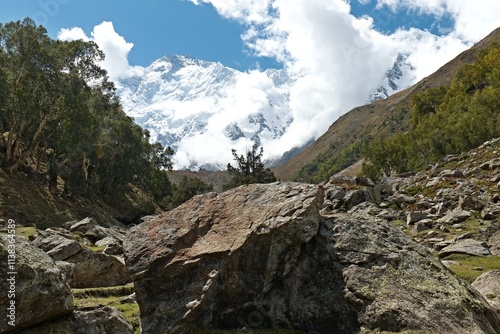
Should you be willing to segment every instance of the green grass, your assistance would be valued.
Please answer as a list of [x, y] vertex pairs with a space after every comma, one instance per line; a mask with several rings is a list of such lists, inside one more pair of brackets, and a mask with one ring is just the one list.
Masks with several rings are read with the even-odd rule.
[[96, 253], [102, 253], [102, 251], [107, 247], [105, 246], [89, 246], [85, 245], [84, 247], [85, 247]]
[[16, 234], [23, 237], [28, 238], [31, 236], [33, 236], [37, 235], [37, 229], [34, 227], [20, 227], [16, 228]]
[[461, 265], [452, 265], [448, 268], [451, 270], [458, 276], [462, 278], [471, 283], [478, 277], [482, 274], [488, 271], [496, 269], [500, 269], [500, 256], [479, 257], [462, 254], [454, 254], [442, 259], [447, 260], [457, 261]]
[[76, 289], [71, 289], [74, 297], [74, 304], [76, 308], [94, 307], [101, 306], [111, 306], [116, 308], [123, 313], [129, 322], [133, 325], [135, 334], [140, 332], [140, 317], [139, 308], [137, 303], [128, 303], [124, 304], [120, 303], [120, 299], [133, 293], [133, 285], [129, 284], [124, 286], [100, 288]]

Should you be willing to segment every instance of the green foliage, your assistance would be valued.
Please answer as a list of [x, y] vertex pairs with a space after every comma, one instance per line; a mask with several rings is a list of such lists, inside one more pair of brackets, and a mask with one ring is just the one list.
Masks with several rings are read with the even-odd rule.
[[149, 133], [138, 126], [122, 110], [113, 85], [108, 79], [106, 71], [98, 66], [104, 56], [95, 43], [80, 41], [52, 41], [44, 27], [38, 26], [30, 19], [0, 25], [0, 152], [0, 166], [14, 173], [22, 167], [28, 167], [33, 171], [47, 176], [49, 189], [54, 193], [58, 193], [62, 183], [66, 193], [86, 196], [115, 194], [126, 189], [127, 185], [133, 184], [156, 198], [162, 198], [170, 193], [170, 183], [163, 169], [172, 169], [170, 158], [173, 151], [158, 144], [149, 144]]
[[312, 183], [317, 183], [328, 180], [333, 175], [352, 165], [360, 159], [360, 149], [365, 145], [366, 139], [362, 138], [363, 139], [351, 145], [336, 155], [319, 155], [311, 162], [305, 166], [301, 167], [294, 178], [295, 181], [307, 182]]
[[180, 183], [176, 185], [172, 185], [172, 193], [170, 196], [166, 196], [160, 203], [163, 208], [168, 210], [178, 206], [183, 203], [195, 196], [205, 193], [213, 191], [213, 185], [205, 182], [198, 178], [194, 177], [190, 177], [184, 176]]
[[258, 148], [256, 144], [252, 146], [252, 150], [246, 152], [246, 157], [243, 155], [238, 156], [237, 152], [233, 148], [232, 153], [237, 166], [233, 167], [229, 162], [227, 168], [228, 173], [233, 177], [229, 184], [223, 187], [227, 189], [233, 188], [241, 185], [255, 183], [271, 183], [276, 181], [274, 174], [269, 168], [265, 168], [263, 161], [262, 163], [263, 150], [262, 146], [257, 154]]
[[449, 87], [440, 87], [427, 90], [413, 97], [412, 106], [411, 124], [408, 132], [396, 134], [389, 138], [371, 143], [361, 152], [366, 161], [362, 172], [373, 177], [377, 175], [406, 172], [422, 168], [448, 154], [454, 154], [466, 151], [478, 146], [489, 139], [500, 136], [500, 59], [500, 48], [494, 44], [490, 49], [482, 53], [474, 63], [463, 67], [456, 78]]
[[455, 261], [459, 263], [459, 265], [450, 265], [450, 269], [458, 276], [462, 278], [471, 283], [478, 277], [482, 274], [488, 271], [493, 270], [500, 268], [500, 257], [498, 256], [478, 257], [465, 254], [452, 254], [443, 260]]

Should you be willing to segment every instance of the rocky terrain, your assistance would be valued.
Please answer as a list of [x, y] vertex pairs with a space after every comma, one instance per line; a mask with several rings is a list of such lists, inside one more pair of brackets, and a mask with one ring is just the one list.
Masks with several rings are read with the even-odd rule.
[[[157, 216], [148, 217], [128, 231], [119, 227], [103, 227], [94, 218], [69, 222], [58, 228], [21, 230], [29, 239], [16, 236], [17, 268], [17, 299], [16, 328], [2, 323], [0, 333], [138, 333], [141, 324], [143, 333], [227, 333], [245, 328], [270, 333], [285, 331], [308, 333], [500, 333], [500, 158], [500, 140], [495, 139], [465, 154], [447, 157], [418, 173], [388, 177], [376, 182], [363, 177], [335, 176], [326, 183], [318, 185], [286, 182], [248, 185], [224, 192], [200, 195], [175, 209]], [[0, 254], [2, 270], [7, 273], [9, 236], [0, 236]], [[10, 300], [2, 294], [0, 305], [5, 310]], [[9, 283], [2, 279], [1, 288], [8, 292]]]

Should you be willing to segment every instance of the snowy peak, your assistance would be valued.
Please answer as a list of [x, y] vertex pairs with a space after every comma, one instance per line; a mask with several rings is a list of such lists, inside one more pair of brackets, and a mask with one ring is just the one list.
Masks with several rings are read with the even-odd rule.
[[[174, 159], [177, 168], [194, 168], [219, 165], [224, 168], [231, 157], [231, 149], [242, 145], [251, 146], [251, 142], [259, 143], [281, 137], [293, 119], [289, 107], [289, 89], [283, 87], [289, 84], [290, 79], [284, 70], [273, 69], [262, 72], [256, 71], [245, 73], [224, 66], [220, 63], [199, 60], [186, 56], [164, 56], [145, 68], [138, 68], [133, 76], [121, 79], [117, 86], [125, 111], [139, 124], [150, 131], [151, 139], [173, 147], [177, 153]], [[228, 154], [227, 158], [223, 154], [213, 153], [202, 160], [191, 155], [194, 147], [202, 147], [215, 138], [219, 139], [212, 144]]]
[[[117, 83], [118, 93], [127, 114], [135, 119], [138, 124], [149, 130], [152, 140], [161, 142], [164, 146], [172, 146], [176, 153], [173, 159], [176, 169], [220, 168], [224, 169], [232, 158], [231, 149], [244, 151], [254, 144], [262, 145], [277, 156], [290, 149], [289, 144], [283, 139], [294, 120], [292, 107], [297, 106], [297, 100], [291, 101], [290, 97], [300, 76], [292, 77], [285, 69], [272, 69], [241, 72], [224, 66], [220, 63], [200, 60], [182, 55], [169, 55], [158, 59], [146, 68], [136, 67], [130, 76], [123, 78]], [[384, 99], [396, 92], [409, 86], [413, 78], [413, 68], [408, 61], [409, 53], [399, 53], [396, 58], [393, 65], [386, 73], [380, 84], [368, 98], [372, 100]], [[309, 98], [308, 92], [300, 98]]]
[[408, 61], [410, 54], [406, 52], [399, 52], [391, 68], [386, 73], [384, 78], [378, 87], [373, 92], [370, 96], [370, 100], [371, 102], [382, 99], [385, 99], [391, 95], [411, 86], [415, 79], [414, 73], [415, 69]]

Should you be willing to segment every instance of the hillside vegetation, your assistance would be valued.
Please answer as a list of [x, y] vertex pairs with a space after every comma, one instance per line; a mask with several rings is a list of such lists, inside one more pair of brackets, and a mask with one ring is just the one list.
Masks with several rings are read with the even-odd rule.
[[331, 125], [327, 132], [307, 148], [282, 165], [273, 169], [278, 179], [292, 179], [307, 182], [318, 182], [325, 181], [331, 176], [361, 159], [361, 151], [367, 144], [408, 130], [410, 126], [413, 96], [431, 88], [448, 87], [464, 65], [471, 64], [483, 50], [489, 49], [493, 43], [500, 43], [500, 29], [497, 29], [483, 40], [442, 67], [436, 72], [413, 86], [386, 99], [355, 108], [344, 115]]
[[493, 45], [490, 49], [481, 52], [477, 60], [472, 64], [464, 66], [450, 85], [431, 88], [413, 96], [411, 117], [409, 131], [402, 133], [398, 133], [386, 139], [377, 141], [368, 145], [364, 150], [363, 154], [366, 162], [363, 169], [366, 174], [376, 177], [383, 173], [387, 175], [417, 170], [449, 154], [455, 154], [469, 150], [492, 138], [500, 136], [500, 72], [500, 49], [499, 45]]
[[[110, 222], [117, 219], [126, 223], [132, 223], [141, 216], [171, 207], [191, 193], [190, 184], [172, 187], [166, 171], [172, 168], [170, 157], [173, 153], [172, 149], [163, 147], [158, 143], [151, 143], [149, 134], [124, 113], [113, 84], [99, 64], [105, 57], [94, 42], [53, 40], [49, 37], [45, 28], [37, 25], [30, 18], [22, 21], [0, 24], [0, 183], [3, 190], [0, 196], [0, 215], [19, 218], [26, 223], [38, 224], [82, 218], [88, 215]], [[209, 188], [204, 184], [194, 184], [204, 190]]]

